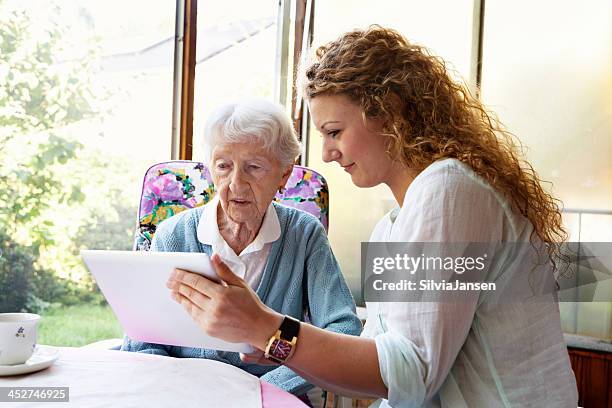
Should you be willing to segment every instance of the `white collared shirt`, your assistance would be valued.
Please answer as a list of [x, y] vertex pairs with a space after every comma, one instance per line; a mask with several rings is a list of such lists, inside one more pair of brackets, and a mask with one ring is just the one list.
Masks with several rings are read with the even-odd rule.
[[203, 244], [211, 246], [213, 253], [217, 253], [221, 258], [235, 274], [245, 280], [253, 290], [257, 290], [262, 277], [273, 242], [280, 238], [280, 223], [272, 202], [268, 207], [261, 226], [257, 236], [238, 256], [220, 234], [217, 219], [217, 212], [220, 201], [217, 194], [204, 208], [197, 229], [198, 240]]

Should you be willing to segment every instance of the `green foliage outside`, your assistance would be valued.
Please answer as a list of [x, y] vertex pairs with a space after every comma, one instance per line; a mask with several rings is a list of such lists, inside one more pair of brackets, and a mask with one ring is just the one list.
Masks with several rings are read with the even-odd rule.
[[[125, 199], [123, 188], [130, 164], [126, 159], [104, 157], [88, 143], [93, 129], [109, 111], [104, 103], [108, 96], [108, 91], [96, 89], [92, 80], [100, 56], [98, 43], [85, 15], [81, 20], [80, 33], [65, 25], [60, 14], [60, 3], [48, 3], [51, 11], [46, 24], [34, 23], [28, 13], [11, 3], [0, 0], [0, 127], [0, 267], [0, 312], [19, 311], [41, 312], [50, 307], [58, 313], [59, 307], [80, 304], [105, 305], [104, 300], [82, 265], [78, 251], [83, 248], [108, 249], [130, 249], [130, 239], [135, 223], [136, 202]], [[77, 46], [84, 50], [78, 58], [68, 58], [70, 49]], [[76, 14], [84, 14], [80, 8]]]
[[92, 343], [101, 339], [121, 338], [123, 333], [112, 311], [108, 306], [85, 305], [64, 307], [52, 307], [44, 311], [38, 329], [38, 343], [48, 345], [68, 346], [77, 347]]

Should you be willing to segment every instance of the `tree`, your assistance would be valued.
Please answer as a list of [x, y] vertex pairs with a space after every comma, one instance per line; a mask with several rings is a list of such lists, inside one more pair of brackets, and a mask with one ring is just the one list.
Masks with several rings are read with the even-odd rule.
[[47, 244], [46, 228], [52, 225], [52, 221], [35, 222], [43, 210], [58, 198], [62, 201], [68, 199], [77, 200], [82, 199], [77, 185], [67, 189], [65, 181], [54, 177], [54, 166], [65, 164], [74, 157], [82, 145], [78, 142], [65, 139], [56, 135], [55, 130], [96, 114], [90, 102], [92, 97], [87, 59], [68, 62], [58, 69], [55, 56], [60, 55], [65, 45], [66, 28], [51, 20], [49, 27], [39, 32], [32, 30], [33, 24], [24, 10], [7, 10], [6, 2], [0, 1], [0, 56], [0, 162], [0, 224], [10, 236], [24, 235], [22, 228], [29, 227], [30, 241]]
[[[48, 26], [40, 27], [33, 23], [25, 10], [11, 9], [4, 0], [0, 0], [0, 130], [0, 245], [3, 251], [0, 266], [0, 293], [11, 305], [1, 304], [0, 309], [10, 306], [14, 310], [25, 309], [29, 293], [36, 293], [35, 282], [50, 282], [44, 275], [51, 272], [37, 264], [39, 249], [55, 244], [50, 230], [55, 221], [43, 216], [45, 210], [56, 204], [70, 200], [73, 204], [84, 200], [78, 184], [57, 176], [57, 169], [75, 158], [83, 144], [58, 135], [57, 130], [98, 114], [93, 105], [94, 96], [91, 90], [91, 58], [86, 58], [70, 61], [58, 61], [58, 57], [65, 49], [68, 36], [67, 28], [59, 23], [59, 16], [51, 16]], [[90, 54], [95, 54], [95, 44], [91, 44]]]

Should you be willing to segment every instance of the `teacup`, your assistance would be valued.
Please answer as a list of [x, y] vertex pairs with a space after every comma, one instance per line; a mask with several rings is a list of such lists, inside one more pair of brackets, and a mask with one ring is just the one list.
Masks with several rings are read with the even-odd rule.
[[13, 365], [25, 363], [32, 355], [36, 346], [37, 336], [37, 326], [40, 316], [36, 314], [28, 313], [0, 313], [0, 365]]

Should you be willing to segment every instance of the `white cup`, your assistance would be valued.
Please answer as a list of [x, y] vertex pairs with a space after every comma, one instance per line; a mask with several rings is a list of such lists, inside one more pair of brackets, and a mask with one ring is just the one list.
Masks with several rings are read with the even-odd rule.
[[13, 365], [25, 363], [33, 354], [37, 340], [37, 326], [40, 316], [36, 314], [26, 313], [0, 313], [0, 365]]

